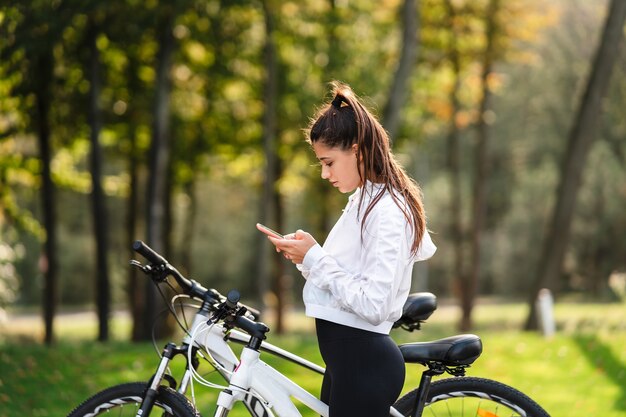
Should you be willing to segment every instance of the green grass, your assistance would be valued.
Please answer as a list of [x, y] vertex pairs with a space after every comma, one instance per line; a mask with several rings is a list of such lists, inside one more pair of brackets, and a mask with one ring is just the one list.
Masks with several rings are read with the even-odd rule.
[[[468, 371], [468, 375], [492, 378], [516, 387], [536, 400], [554, 417], [626, 417], [626, 310], [624, 304], [559, 304], [555, 311], [559, 332], [548, 340], [538, 334], [518, 331], [525, 314], [524, 306], [517, 304], [502, 305], [483, 303], [475, 311], [475, 333], [482, 337], [485, 352]], [[128, 327], [123, 318], [117, 318], [114, 324], [114, 342], [104, 344], [87, 341], [95, 335], [93, 319], [81, 325], [78, 320], [60, 320], [57, 327], [59, 343], [49, 348], [28, 341], [29, 330], [37, 334], [37, 327], [16, 329], [5, 326], [0, 347], [0, 417], [27, 416], [63, 416], [86, 397], [110, 385], [149, 378], [158, 360], [151, 344], [131, 344], [121, 340]], [[301, 330], [279, 337], [272, 334], [269, 341], [321, 364], [314, 336], [310, 332], [310, 321], [294, 315], [290, 320], [290, 326]], [[393, 336], [400, 342], [432, 339], [455, 334], [456, 308], [442, 307], [429, 321], [421, 332], [411, 333], [394, 331]], [[321, 377], [274, 358], [266, 357], [267, 361], [314, 393], [318, 393]], [[211, 417], [216, 391], [196, 386], [196, 398], [203, 415]], [[422, 368], [417, 365], [408, 365], [406, 389], [411, 389], [417, 385]], [[179, 372], [182, 365], [180, 360], [174, 368], [174, 373]]]

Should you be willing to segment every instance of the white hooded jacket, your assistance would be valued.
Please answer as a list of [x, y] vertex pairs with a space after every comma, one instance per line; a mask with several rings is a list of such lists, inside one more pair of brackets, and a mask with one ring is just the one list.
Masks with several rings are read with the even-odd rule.
[[361, 192], [366, 192], [361, 211], [364, 212], [369, 202], [379, 189], [380, 185], [368, 182], [351, 195], [342, 215], [333, 228], [323, 246], [315, 245], [306, 254], [302, 264], [297, 266], [307, 281], [302, 294], [308, 316], [379, 333], [388, 334], [393, 324], [402, 315], [402, 309], [410, 291], [413, 263], [432, 257], [436, 250], [429, 234], [425, 232], [416, 255], [411, 255], [412, 230], [403, 213], [387, 191], [377, 203], [367, 217], [361, 234], [361, 221], [364, 213], [359, 213], [358, 204]]

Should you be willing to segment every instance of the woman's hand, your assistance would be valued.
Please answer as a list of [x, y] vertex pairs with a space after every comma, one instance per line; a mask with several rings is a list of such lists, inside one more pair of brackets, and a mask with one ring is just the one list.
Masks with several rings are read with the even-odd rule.
[[287, 235], [282, 239], [281, 239], [268, 235], [268, 239], [275, 245], [277, 252], [282, 252], [285, 258], [292, 261], [295, 264], [301, 264], [306, 254], [310, 248], [317, 244], [316, 240], [308, 233], [301, 230], [299, 230], [294, 233]]

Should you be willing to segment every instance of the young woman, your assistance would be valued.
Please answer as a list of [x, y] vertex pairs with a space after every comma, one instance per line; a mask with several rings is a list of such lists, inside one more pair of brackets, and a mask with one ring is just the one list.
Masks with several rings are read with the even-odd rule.
[[419, 187], [394, 159], [387, 134], [375, 117], [366, 109], [348, 86], [335, 83], [333, 91], [334, 99], [320, 110], [309, 129], [308, 139], [322, 168], [321, 176], [343, 193], [354, 192], [322, 247], [310, 234], [300, 230], [281, 239], [262, 229], [279, 252], [296, 264], [306, 281], [303, 294], [307, 315], [315, 318], [319, 348], [326, 365], [321, 397], [329, 406], [330, 417], [381, 417], [389, 415], [389, 408], [399, 396], [404, 382], [405, 366], [399, 349], [389, 335], [393, 323], [400, 317], [410, 289], [413, 262], [430, 258], [436, 249], [426, 229], [426, 220]]

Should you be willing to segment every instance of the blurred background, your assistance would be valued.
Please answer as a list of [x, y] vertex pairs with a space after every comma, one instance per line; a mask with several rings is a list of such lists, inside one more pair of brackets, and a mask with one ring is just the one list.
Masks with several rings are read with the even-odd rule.
[[302, 227], [322, 242], [347, 200], [324, 181], [303, 133], [316, 108], [328, 99], [328, 83], [334, 79], [349, 83], [379, 117], [393, 139], [394, 152], [423, 189], [431, 233], [439, 249], [435, 258], [416, 267], [414, 288], [457, 299], [462, 311], [458, 327], [470, 330], [472, 308], [478, 295], [529, 301], [527, 328], [533, 327], [532, 303], [540, 287], [550, 288], [555, 296], [616, 303], [623, 296], [626, 267], [626, 83], [623, 11], [606, 1], [391, 0], [385, 1], [312, 0], [304, 2], [264, 1], [37, 1], [4, 3], [0, 16], [2, 31], [0, 71], [0, 306], [41, 308], [46, 326], [44, 340], [54, 340], [54, 315], [65, 307], [89, 307], [99, 314], [101, 340], [107, 339], [107, 320], [115, 309], [129, 309], [136, 324], [133, 339], [145, 337], [146, 298], [156, 296], [128, 267], [133, 240], [142, 239], [192, 278], [223, 291], [234, 287], [264, 307], [282, 310], [300, 307], [302, 280], [295, 269], [275, 256], [253, 225], [259, 221], [285, 233]]
[[[259, 0], [45, 0], [0, 2], [0, 347], [19, 356], [17, 344], [27, 341], [50, 346], [71, 336], [58, 325], [87, 313], [90, 340], [148, 340], [160, 303], [154, 287], [128, 267], [133, 240], [144, 240], [188, 276], [223, 293], [237, 287], [246, 301], [264, 310], [275, 333], [297, 330], [299, 321], [286, 318], [300, 311], [303, 281], [293, 266], [276, 255], [254, 225], [258, 221], [284, 233], [302, 228], [322, 242], [347, 199], [324, 181], [303, 133], [316, 109], [329, 98], [329, 81], [347, 82], [379, 118], [392, 137], [395, 154], [423, 189], [429, 228], [439, 251], [430, 261], [416, 265], [412, 290], [434, 292], [451, 310], [443, 334], [476, 329], [481, 306], [502, 305], [504, 309], [484, 310], [483, 317], [503, 319], [498, 330], [536, 329], [535, 299], [542, 288], [549, 289], [557, 304], [557, 330], [577, 333], [553, 354], [557, 361], [571, 351], [592, 352], [590, 372], [579, 378], [600, 386], [592, 377], [601, 372], [612, 399], [584, 412], [626, 411], [624, 350], [626, 275], [626, 51], [623, 43], [626, 2], [619, 0], [319, 0], [295, 1]], [[509, 335], [520, 355], [529, 339]], [[0, 404], [8, 399], [0, 380]], [[121, 314], [125, 326], [111, 330]], [[0, 358], [6, 367], [13, 357], [5, 353]], [[173, 331], [165, 322], [158, 335]], [[545, 353], [545, 346], [536, 341], [535, 351]], [[610, 336], [597, 339], [600, 327]], [[561, 388], [573, 376], [564, 373]], [[580, 336], [581, 328], [594, 336]]]

